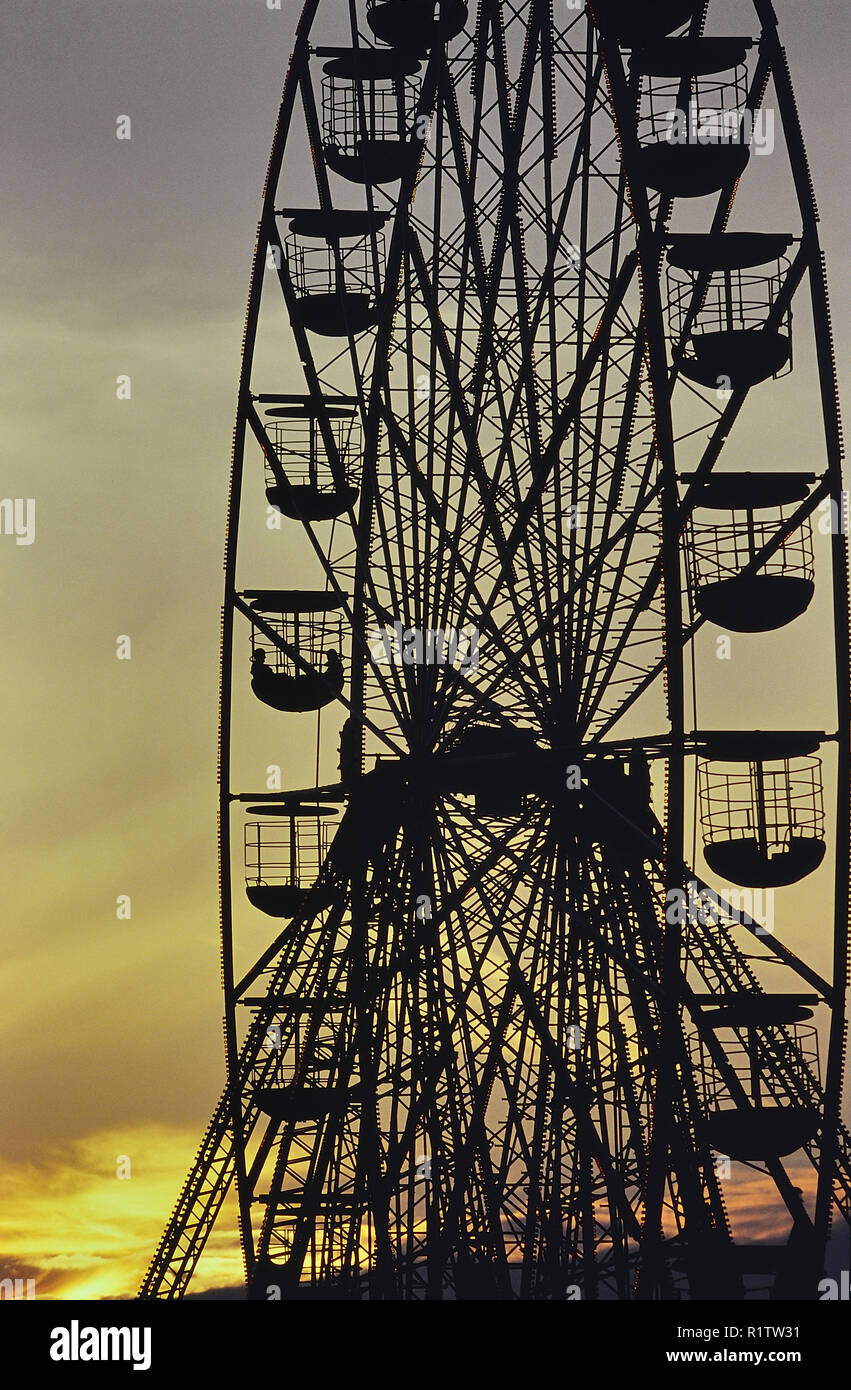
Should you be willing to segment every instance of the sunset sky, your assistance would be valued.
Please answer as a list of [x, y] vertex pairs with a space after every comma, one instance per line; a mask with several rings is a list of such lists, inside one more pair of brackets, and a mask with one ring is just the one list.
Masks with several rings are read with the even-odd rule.
[[[0, 21], [0, 162], [4, 366], [0, 380], [3, 497], [36, 498], [35, 541], [28, 547], [0, 535], [0, 648], [5, 654], [0, 742], [4, 787], [3, 886], [0, 1169], [0, 1276], [32, 1275], [43, 1297], [130, 1297], [135, 1292], [221, 1088], [223, 1075], [216, 863], [216, 734], [224, 516], [243, 318], [264, 174], [299, 6], [292, 0], [273, 11], [261, 0], [5, 0]], [[851, 337], [848, 128], [841, 124], [851, 54], [848, 0], [777, 0], [821, 208], [841, 372], [847, 387]], [[725, 671], [725, 699], [750, 707], [742, 723], [807, 725], [794, 682], [809, 670], [815, 686], [830, 679], [823, 629], [765, 637], [759, 683], [745, 665]], [[199, 1270], [198, 1288], [232, 1285], [241, 1277], [234, 1222], [224, 1219]], [[772, 402], [774, 438], [800, 440], [802, 472], [813, 466], [805, 454], [820, 422], [798, 420], [793, 379]], [[789, 942], [804, 955], [806, 902], [813, 884], [788, 899]], [[743, 1169], [730, 1205], [759, 1213], [757, 1177]], [[751, 5], [728, 0], [731, 33], [751, 30]], [[305, 757], [278, 750], [295, 786], [311, 775]], [[132, 660], [116, 659], [117, 638], [131, 637]], [[116, 379], [131, 377], [131, 400], [116, 399]], [[132, 139], [116, 139], [116, 120], [131, 117]], [[723, 725], [723, 704], [710, 701], [708, 724]], [[122, 894], [132, 898], [130, 921], [115, 915]], [[826, 938], [807, 958], [826, 969]], [[116, 1176], [127, 1155], [131, 1177]]]

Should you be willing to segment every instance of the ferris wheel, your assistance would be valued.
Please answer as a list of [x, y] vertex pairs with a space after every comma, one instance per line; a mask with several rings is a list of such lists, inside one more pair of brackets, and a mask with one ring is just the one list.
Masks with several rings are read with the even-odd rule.
[[[851, 1140], [840, 1119], [848, 954], [849, 622], [840, 422], [818, 218], [789, 70], [769, 0], [741, 4], [734, 34], [699, 0], [439, 0], [307, 0], [299, 23], [269, 163], [248, 300], [228, 514], [222, 653], [220, 859], [227, 1085], [141, 1290], [141, 1297], [180, 1297], [234, 1183], [249, 1296], [260, 1298], [480, 1299], [815, 1298], [832, 1220], [851, 1216]], [[770, 681], [758, 725], [705, 726], [705, 641], [731, 642], [757, 688], [765, 634], [804, 631], [819, 612], [831, 654], [830, 720], [815, 721], [806, 672], [798, 672], [795, 722], [773, 713]], [[783, 1236], [771, 1247], [743, 1235], [733, 1175], [755, 1170]], [[773, 401], [793, 389], [819, 428], [815, 451], [802, 460], [772, 432]], [[754, 220], [746, 188], [751, 177], [788, 184], [790, 221]], [[784, 923], [783, 901], [812, 903], [808, 956], [765, 921], [768, 894]], [[304, 786], [265, 779], [284, 747], [316, 771]], [[778, 115], [772, 160], [758, 160], [767, 111]]]

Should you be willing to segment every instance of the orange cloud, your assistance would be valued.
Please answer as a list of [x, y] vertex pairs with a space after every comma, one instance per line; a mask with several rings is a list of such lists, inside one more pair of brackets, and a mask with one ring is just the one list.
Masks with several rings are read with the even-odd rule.
[[[132, 1130], [126, 1128], [102, 1131], [51, 1150], [30, 1163], [2, 1163], [0, 1177], [6, 1199], [0, 1212], [0, 1277], [34, 1276], [37, 1299], [133, 1299], [197, 1146], [197, 1131], [151, 1125]], [[243, 1271], [234, 1221], [225, 1211], [219, 1231], [213, 1233], [193, 1281], [193, 1292], [242, 1283]], [[129, 1159], [129, 1177], [117, 1176], [128, 1167], [121, 1159]]]

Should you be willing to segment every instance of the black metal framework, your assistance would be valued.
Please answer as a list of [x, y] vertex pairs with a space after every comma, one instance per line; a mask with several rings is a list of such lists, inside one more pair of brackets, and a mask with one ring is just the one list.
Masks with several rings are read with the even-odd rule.
[[292, 817], [278, 821], [245, 821], [244, 840], [246, 883], [251, 886], [278, 883], [300, 887], [312, 887], [317, 880], [330, 843], [330, 830], [327, 822], [307, 816]]
[[727, 769], [712, 763], [699, 763], [700, 824], [707, 844], [746, 838], [756, 840], [762, 854], [767, 858], [787, 849], [793, 839], [823, 840], [825, 824], [821, 759], [814, 757], [790, 759], [771, 763], [757, 761]]
[[[810, 282], [825, 448], [810, 481], [773, 512], [744, 511], [743, 540], [718, 547], [719, 575], [781, 577], [820, 502], [842, 499], [841, 439], [823, 265], [797, 110], [770, 3], [741, 4], [758, 55], [734, 99], [753, 115], [774, 91], [798, 196], [801, 224], [766, 242], [729, 233], [741, 170], [710, 192], [702, 244], [670, 236], [677, 202], [643, 178], [635, 6], [607, 0], [556, 16], [546, 0], [432, 7], [348, 0], [348, 25], [330, 4], [306, 0], [271, 155], [248, 307], [228, 518], [220, 749], [222, 941], [228, 1084], [142, 1288], [142, 1297], [180, 1297], [233, 1181], [249, 1296], [352, 1298], [740, 1298], [759, 1291], [715, 1162], [719, 1152], [762, 1168], [794, 1235], [777, 1257], [771, 1288], [814, 1299], [832, 1216], [851, 1212], [851, 1140], [840, 1119], [848, 933], [848, 606], [846, 537], [834, 534], [830, 566], [806, 552], [805, 577], [833, 588], [836, 726], [748, 762], [748, 731], [735, 731], [737, 769], [724, 775], [686, 700], [692, 642], [709, 617], [693, 602], [698, 509], [755, 381], [733, 363], [723, 396], [688, 357], [720, 305], [722, 332], [784, 335], [795, 296]], [[289, 705], [282, 736], [295, 740], [318, 719], [317, 760], [336, 769], [290, 800], [344, 811], [302, 882], [290, 851], [273, 884], [261, 875], [264, 826], [242, 807], [274, 798], [232, 781], [242, 711], [244, 623], [297, 682], [317, 673], [277, 607], [236, 587], [253, 554], [238, 532], [243, 495], [271, 480], [289, 498], [283, 436], [257, 410], [288, 382], [261, 377], [255, 359], [261, 303], [288, 327], [315, 458], [327, 464], [340, 500], [332, 512], [288, 509], [328, 601], [319, 621], [342, 621], [347, 639], [345, 678], [323, 672], [324, 692]], [[818, 841], [832, 887], [833, 968], [826, 979], [716, 885], [711, 914], [691, 907], [694, 889], [710, 891], [685, 850], [700, 757], [705, 828], [763, 888], [785, 884], [772, 851]], [[334, 162], [320, 114], [329, 53], [341, 77], [401, 48], [403, 16], [421, 69], [403, 125], [420, 143], [376, 179]], [[476, 663], [375, 659], [375, 632], [398, 629], [410, 637], [476, 631]], [[759, 953], [805, 981], [823, 1046], [819, 1065], [796, 1004], [752, 956]], [[699, 51], [707, 4], [656, 5], [653, 41], [678, 30]], [[398, 136], [356, 80], [344, 100], [347, 135]], [[257, 926], [256, 909], [288, 919], [239, 978], [234, 936]], [[360, 435], [354, 488], [334, 406], [352, 402]], [[238, 855], [257, 838], [257, 868], [246, 903]], [[669, 298], [664, 256], [683, 273]], [[298, 581], [281, 547], [281, 584]], [[281, 208], [295, 185], [307, 206]], [[804, 1189], [789, 1154], [813, 1172]], [[293, 171], [310, 165], [310, 197]]]
[[417, 110], [418, 84], [415, 79], [404, 75], [397, 77], [384, 74], [359, 80], [347, 75], [337, 75], [333, 72], [324, 78], [322, 91], [323, 129], [326, 142], [347, 154], [356, 154], [364, 141], [406, 141], [414, 134], [413, 125]]
[[263, 626], [252, 624], [250, 636], [251, 659], [256, 659], [256, 653], [263, 652], [267, 669], [275, 673], [297, 676], [303, 672], [306, 666], [321, 669], [329, 651], [340, 653], [343, 639], [343, 620], [338, 613], [295, 613], [264, 614], [261, 619]]
[[[759, 269], [727, 269], [712, 274], [698, 311], [694, 316], [694, 306], [696, 275], [669, 270], [669, 317], [674, 341], [679, 340], [688, 317], [692, 316], [692, 333], [699, 334], [720, 330], [743, 331], [763, 327], [777, 299], [789, 269], [788, 261], [779, 263], [770, 271]], [[791, 310], [787, 310], [782, 325], [787, 328], [791, 322]]]
[[359, 421], [349, 412], [334, 415], [329, 408], [326, 428], [332, 432], [339, 468], [335, 477], [326, 453], [319, 422], [313, 412], [293, 406], [287, 418], [270, 421], [266, 427], [272, 447], [266, 457], [267, 492], [278, 485], [271, 459], [276, 458], [282, 467], [291, 486], [308, 487], [319, 492], [331, 491], [338, 486], [340, 477], [349, 485], [357, 485], [362, 432]]
[[748, 70], [744, 62], [734, 62], [727, 71], [709, 74], [702, 73], [646, 71], [647, 63], [642, 64], [633, 60], [630, 68], [641, 75], [638, 123], [639, 138], [643, 145], [662, 142], [694, 147], [702, 145], [733, 144], [750, 145], [749, 133], [746, 128], [747, 98], [749, 85]]
[[341, 283], [347, 293], [364, 294], [374, 299], [376, 291], [372, 273], [374, 249], [369, 237], [355, 238], [339, 247], [329, 243], [309, 244], [291, 235], [286, 241], [287, 262], [298, 297], [304, 300], [320, 294], [337, 294]]
[[[778, 509], [780, 515], [774, 519], [748, 517], [743, 525], [730, 521], [714, 524], [706, 521], [696, 524], [692, 518], [691, 540], [689, 558], [693, 560], [696, 586], [740, 575], [745, 566], [771, 542], [784, 519], [783, 509]], [[761, 573], [790, 575], [812, 580], [814, 573], [812, 530], [809, 523], [790, 535], [761, 567]]]

